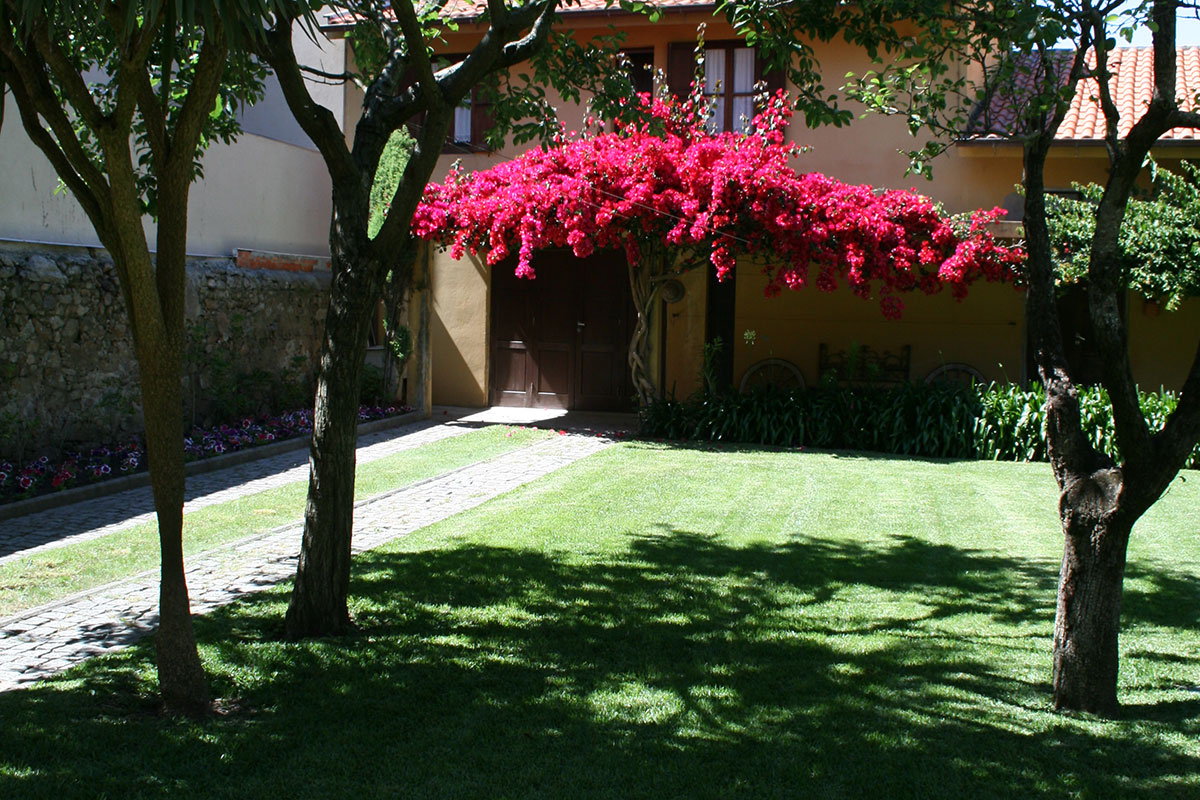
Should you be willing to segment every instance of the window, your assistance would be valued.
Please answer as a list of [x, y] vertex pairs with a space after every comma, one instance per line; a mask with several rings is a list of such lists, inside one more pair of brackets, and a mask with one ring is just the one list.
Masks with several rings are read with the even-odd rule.
[[[476, 153], [489, 151], [486, 142], [486, 136], [492, 125], [491, 102], [485, 99], [484, 89], [476, 87], [470, 96], [465, 99], [459, 107], [455, 108], [450, 128], [443, 149], [443, 153]], [[465, 54], [449, 54], [435, 57], [433, 65], [435, 71], [445, 68], [465, 58]], [[426, 119], [423, 112], [409, 121], [410, 133], [416, 135]], [[416, 80], [415, 73], [410, 72], [402, 83], [405, 87]]]
[[492, 126], [491, 103], [484, 99], [484, 88], [476, 87], [460, 106], [454, 109], [453, 121], [443, 152], [452, 153], [478, 153], [491, 151], [486, 142], [487, 133]]
[[715, 101], [709, 127], [714, 132], [748, 132], [754, 113], [754, 87], [758, 74], [754, 50], [748, 47], [722, 46], [708, 46], [704, 54], [704, 67], [705, 77], [704, 94]]
[[625, 51], [630, 80], [635, 94], [653, 94], [654, 65], [654, 54], [652, 49]]
[[[765, 64], [755, 51], [739, 40], [706, 43], [703, 60], [705, 76], [704, 94], [713, 99], [715, 105], [710, 127], [715, 132], [748, 130], [750, 120], [756, 111], [754, 105], [755, 83], [765, 81], [770, 92], [784, 87], [783, 73], [777, 69], [765, 73]], [[694, 43], [671, 43], [668, 58], [668, 82], [672, 93], [681, 97], [687, 94], [695, 71]]]
[[[443, 152], [448, 153], [462, 153], [485, 152], [489, 150], [485, 142], [487, 133], [492, 125], [491, 108], [490, 102], [484, 100], [484, 89], [477, 86], [472, 92], [454, 111], [451, 127]], [[437, 57], [434, 63], [435, 70], [439, 70], [465, 59], [466, 54], [451, 54]]]
[[472, 129], [471, 98], [467, 97], [454, 111], [453, 126], [451, 137], [452, 143], [472, 143]]

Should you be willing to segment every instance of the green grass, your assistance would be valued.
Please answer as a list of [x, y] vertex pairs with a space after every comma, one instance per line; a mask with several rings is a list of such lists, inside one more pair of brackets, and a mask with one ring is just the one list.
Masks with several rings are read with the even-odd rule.
[[[159, 561], [157, 522], [150, 522], [112, 535], [45, 551], [0, 565], [0, 618], [46, 603], [73, 593], [158, 567]], [[359, 467], [356, 474], [355, 497], [359, 500], [522, 447], [551, 434], [539, 430], [494, 426], [403, 451]], [[184, 532], [185, 556], [302, 520], [307, 488], [307, 479], [185, 514]]]
[[1060, 542], [1051, 474], [1044, 465], [921, 462], [877, 457], [743, 451], [710, 452], [635, 444], [613, 448], [357, 559], [351, 601], [362, 632], [348, 639], [286, 644], [277, 638], [288, 592], [282, 587], [198, 620], [198, 634], [215, 693], [238, 700], [235, 713], [203, 724], [154, 716], [151, 644], [89, 664], [36, 689], [0, 695], [0, 797], [583, 797], [1179, 798], [1200, 796], [1200, 474], [1189, 472], [1135, 529], [1123, 610], [1121, 720], [1055, 715], [1049, 704], [1049, 651]]

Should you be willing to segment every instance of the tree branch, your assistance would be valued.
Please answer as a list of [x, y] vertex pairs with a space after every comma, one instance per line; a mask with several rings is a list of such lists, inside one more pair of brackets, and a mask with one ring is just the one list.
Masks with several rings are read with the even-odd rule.
[[[165, 171], [170, 174], [186, 168], [186, 181], [191, 181], [191, 166], [204, 125], [213, 107], [213, 101], [218, 93], [228, 51], [228, 45], [224, 27], [218, 16], [213, 29], [205, 29], [204, 40], [196, 65], [194, 78], [178, 114], [172, 135], [171, 150]], [[169, 175], [174, 179], [180, 179], [178, 175]]]
[[1095, 78], [1098, 88], [1102, 113], [1105, 120], [1105, 135], [1104, 139], [1111, 163], [1120, 153], [1119, 129], [1120, 113], [1112, 97], [1111, 84], [1111, 75], [1108, 64], [1109, 51], [1106, 44], [1103, 18], [1093, 12], [1092, 27], [1092, 40], [1097, 62]]
[[1179, 127], [1188, 128], [1200, 128], [1200, 112], [1190, 111], [1184, 111], [1179, 109], [1175, 109], [1167, 115], [1165, 124], [1168, 130]]
[[[141, 104], [141, 88], [139, 84], [142, 77], [146, 76], [149, 54], [158, 31], [161, 10], [156, 7], [150, 10], [150, 15], [142, 21], [141, 26], [130, 40], [130, 46], [126, 52], [120, 52], [118, 68], [121, 78], [117, 86], [117, 104], [112, 113], [112, 126], [118, 131], [126, 131], [130, 129], [134, 115]], [[115, 36], [119, 37], [126, 18], [128, 4], [106, 4], [104, 13]], [[165, 36], [173, 36], [173, 31], [167, 31]]]
[[[529, 34], [520, 40], [505, 45], [502, 67], [510, 67], [528, 59], [530, 55], [546, 42], [553, 25], [558, 6], [558, 0], [548, 0], [542, 10], [538, 13]], [[535, 16], [536, 5], [523, 8], [512, 15], [512, 22], [519, 30], [525, 27], [524, 19], [528, 16]]]
[[1096, 213], [1096, 224], [1088, 266], [1088, 307], [1091, 332], [1102, 364], [1102, 381], [1109, 395], [1118, 443], [1131, 475], [1154, 473], [1155, 448], [1151, 446], [1150, 431], [1141, 409], [1128, 350], [1128, 334], [1121, 318], [1119, 302], [1126, 286], [1120, 270], [1119, 238], [1127, 207], [1146, 157], [1154, 143], [1169, 129], [1169, 120], [1177, 108], [1174, 93], [1177, 69], [1174, 38], [1175, 1], [1156, 0], [1151, 14], [1160, 27], [1154, 34], [1154, 94], [1147, 110], [1133, 126], [1123, 143], [1118, 143], [1113, 133], [1110, 145], [1111, 164], [1109, 179]]
[[488, 11], [492, 27], [503, 31], [507, 26], [509, 22], [509, 11], [507, 6], [503, 0], [487, 0]]
[[331, 112], [314, 101], [306, 86], [292, 46], [290, 20], [282, 18], [267, 32], [258, 48], [260, 54], [275, 72], [286, 100], [298, 123], [318, 148], [329, 170], [335, 192], [358, 182], [357, 171], [341, 129]]
[[[66, 99], [85, 124], [94, 131], [102, 130], [109, 122], [108, 118], [96, 104], [95, 100], [80, 74], [54, 41], [49, 37], [45, 19], [40, 19], [34, 26], [29, 38], [45, 63], [56, 79]], [[11, 36], [11, 31], [7, 31], [2, 35]]]
[[[50, 71], [36, 49], [26, 40], [24, 50], [13, 39], [11, 23], [0, 25], [0, 51], [5, 57], [18, 80], [12, 82], [10, 73], [9, 82], [19, 103], [26, 104], [35, 121], [34, 127], [45, 135], [45, 140], [63, 157], [70, 170], [97, 200], [108, 195], [110, 187], [103, 173], [84, 149], [69, 118], [47, 76]], [[34, 131], [29, 127], [25, 107], [20, 114], [27, 130], [33, 138]], [[92, 102], [90, 93], [85, 89], [87, 103]], [[50, 127], [46, 132], [38, 116]]]
[[318, 77], [323, 78], [336, 84], [351, 82], [357, 77], [348, 72], [336, 73], [331, 73], [308, 66], [304, 65], [297, 65], [301, 72]]
[[[26, 133], [30, 139], [44, 154], [56, 171], [59, 177], [77, 199], [95, 228], [98, 236], [106, 248], [113, 249], [107, 200], [84, 179], [60, 146], [61, 139], [57, 142], [41, 123], [35, 104], [24, 83], [20, 81], [11, 81], [10, 85]], [[6, 56], [0, 56], [0, 71], [4, 71]]]
[[[391, 4], [405, 39], [406, 57], [409, 67], [415, 69], [420, 90], [429, 96], [428, 104], [431, 108], [441, 104], [442, 99], [427, 48], [427, 44], [424, 37], [411, 0], [400, 0]], [[394, 58], [388, 65], [394, 67]], [[398, 46], [393, 52], [399, 54]]]
[[147, 138], [152, 156], [157, 165], [164, 164], [167, 156], [167, 144], [165, 119], [166, 103], [170, 93], [164, 90], [162, 102], [155, 93], [147, 70], [140, 70], [128, 77], [135, 79], [139, 110], [144, 122]]

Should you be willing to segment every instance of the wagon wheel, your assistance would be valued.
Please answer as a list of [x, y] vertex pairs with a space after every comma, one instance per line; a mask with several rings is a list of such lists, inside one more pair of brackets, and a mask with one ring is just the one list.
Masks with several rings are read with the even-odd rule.
[[923, 381], [927, 384], [949, 384], [969, 387], [973, 384], [983, 384], [987, 382], [982, 373], [970, 365], [963, 363], [947, 363], [930, 372]]
[[739, 392], [746, 393], [758, 388], [773, 387], [785, 390], [805, 389], [805, 380], [799, 368], [785, 359], [769, 358], [752, 364], [744, 373], [739, 386]]

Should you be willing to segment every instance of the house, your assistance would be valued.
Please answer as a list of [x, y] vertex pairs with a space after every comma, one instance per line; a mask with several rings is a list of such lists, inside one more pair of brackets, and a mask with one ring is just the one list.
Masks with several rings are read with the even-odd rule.
[[[845, 292], [827, 294], [810, 289], [767, 300], [759, 271], [744, 264], [732, 281], [717, 283], [709, 270], [688, 272], [653, 335], [659, 344], [655, 369], [663, 392], [683, 397], [699, 387], [706, 343], [719, 336], [726, 346], [722, 377], [737, 386], [757, 362], [786, 363], [780, 376], [812, 385], [832, 366], [865, 353], [887, 365], [890, 374], [918, 381], [947, 370], [988, 380], [1023, 381], [1030, 373], [1021, 293], [1008, 286], [977, 285], [961, 304], [947, 295], [906, 297], [902, 321], [885, 321], [877, 307]], [[493, 269], [477, 258], [452, 259], [448, 252], [428, 252], [426, 294], [412, 305], [429, 309], [432, 402], [471, 406], [498, 404], [583, 408], [628, 408], [630, 392], [623, 360], [631, 324], [623, 255], [598, 253], [583, 266], [569, 253], [539, 253], [536, 281], [517, 280], [503, 264]], [[935, 164], [932, 182], [906, 176], [907, 159], [897, 151], [911, 141], [902, 120], [868, 116], [845, 128], [808, 129], [799, 118], [793, 122], [790, 138], [811, 148], [797, 167], [822, 172], [844, 181], [891, 188], [914, 188], [958, 212], [1001, 205], [1020, 214], [1021, 147], [981, 131], [957, 144]], [[662, 70], [673, 90], [690, 80], [697, 28], [704, 24], [710, 74], [721, 75], [720, 126], [729, 127], [750, 107], [750, 88], [763, 67], [707, 1], [668, 0], [658, 21], [605, 8], [599, 0], [585, 1], [561, 12], [576, 35], [584, 39], [612, 24], [624, 31], [626, 51], [649, 89], [648, 67]], [[1129, 297], [1127, 315], [1135, 376], [1142, 386], [1180, 386], [1200, 334], [1200, 300], [1191, 300], [1178, 312], [1161, 313], [1151, 298]], [[1051, 188], [1069, 192], [1072, 181], [1102, 181], [1107, 163], [1096, 125], [1097, 108], [1086, 92], [1079, 93], [1046, 169]], [[522, 151], [512, 145], [492, 153], [481, 142], [487, 111], [477, 105], [461, 109], [435, 181], [458, 159], [466, 170], [485, 169]], [[1149, 49], [1120, 50], [1114, 64], [1117, 92], [1128, 109], [1135, 109], [1149, 88]], [[865, 55], [843, 42], [832, 42], [815, 48], [827, 76], [869, 69]], [[481, 32], [473, 7], [465, 0], [452, 8], [460, 28], [445, 34], [442, 53], [465, 53]], [[1164, 167], [1200, 152], [1193, 132], [1176, 131], [1155, 152]], [[1200, 87], [1199, 48], [1181, 48], [1180, 95], [1191, 97]], [[1064, 299], [1064, 326], [1081, 359], [1086, 357], [1078, 297]], [[578, 128], [584, 111], [576, 105], [558, 108], [568, 128]], [[349, 91], [345, 116], [350, 121], [360, 97]]]

